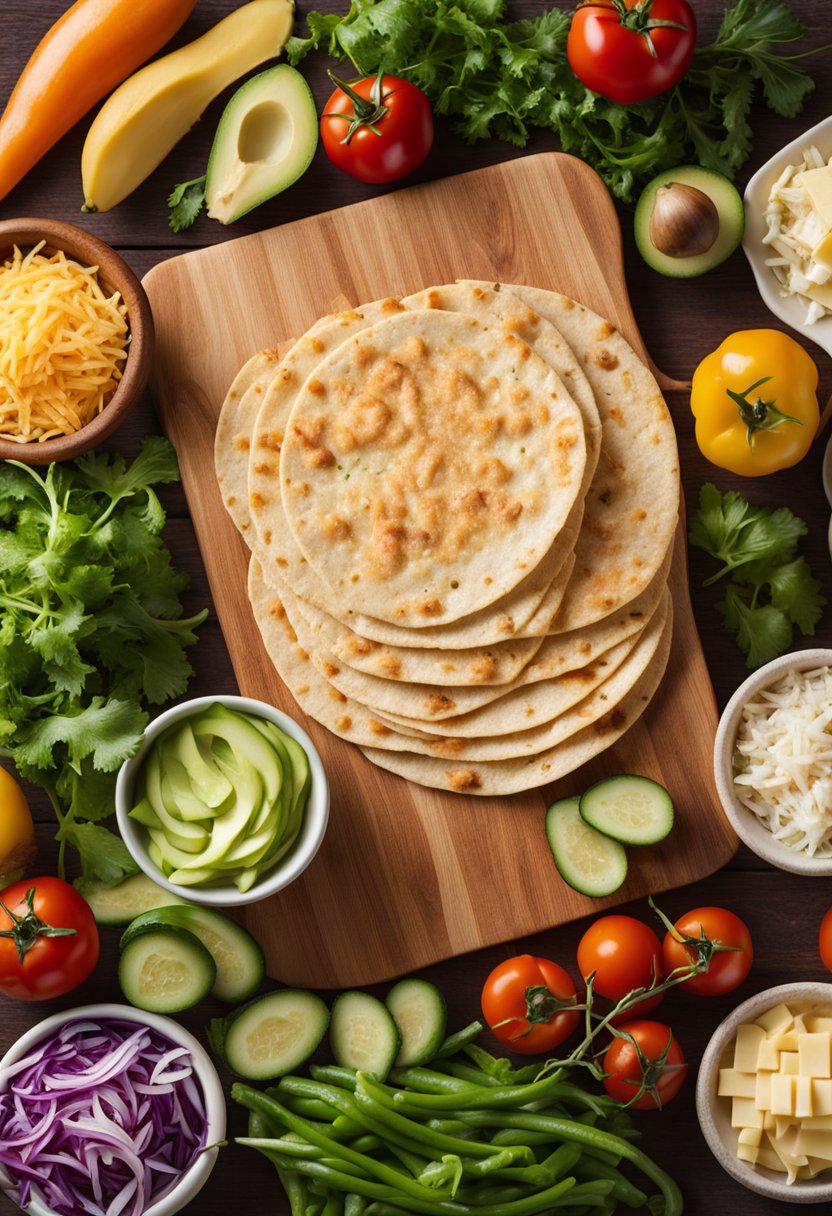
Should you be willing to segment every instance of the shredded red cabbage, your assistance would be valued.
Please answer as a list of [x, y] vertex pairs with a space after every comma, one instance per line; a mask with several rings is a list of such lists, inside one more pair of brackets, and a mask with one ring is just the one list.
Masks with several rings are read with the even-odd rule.
[[24, 1059], [0, 1072], [0, 1162], [19, 1190], [19, 1206], [25, 1210], [34, 1196], [59, 1216], [139, 1216], [173, 1187], [206, 1145], [207, 1123], [204, 1096], [188, 1050], [156, 1031], [126, 1020], [72, 1021]]

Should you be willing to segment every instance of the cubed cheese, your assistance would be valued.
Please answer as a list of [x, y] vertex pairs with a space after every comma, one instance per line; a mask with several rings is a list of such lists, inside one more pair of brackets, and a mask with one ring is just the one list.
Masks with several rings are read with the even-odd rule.
[[813, 1112], [815, 1116], [832, 1116], [832, 1080], [826, 1079], [812, 1079], [812, 1092]]
[[823, 1130], [832, 1132], [832, 1116], [828, 1115], [819, 1116], [814, 1115], [802, 1120], [801, 1125], [804, 1129], [811, 1130]]
[[[794, 1076], [776, 1073], [771, 1076], [771, 1114], [794, 1116], [795, 1091]], [[734, 1099], [735, 1103], [743, 1099]]]
[[756, 1075], [754, 1098], [757, 1108], [763, 1111], [769, 1111], [771, 1108], [771, 1079], [773, 1074], [769, 1072], [760, 1072]]
[[798, 1036], [796, 1030], [792, 1029], [788, 1031], [777, 1035], [765, 1041], [772, 1044], [774, 1048], [778, 1053], [786, 1051], [789, 1052], [797, 1052], [798, 1046]]
[[799, 1072], [799, 1056], [797, 1052], [784, 1051], [780, 1053], [779, 1072], [783, 1074], [796, 1076]]
[[[756, 1020], [756, 1026], [764, 1031], [770, 1037], [786, 1031], [791, 1028], [794, 1019], [790, 1009], [782, 1003], [767, 1011]], [[739, 1027], [740, 1031], [747, 1027]], [[742, 1066], [735, 1062], [736, 1067]]]
[[753, 1099], [734, 1097], [732, 1101], [732, 1117], [731, 1124], [734, 1129], [746, 1127], [763, 1128], [763, 1112], [758, 1110]]
[[[807, 1032], [813, 1033], [819, 1033], [828, 1032], [832, 1035], [832, 1017], [813, 1015], [805, 1015], [804, 1019]], [[829, 236], [832, 240], [832, 231]]]
[[761, 1128], [742, 1128], [739, 1133], [738, 1142], [740, 1144], [752, 1146], [756, 1147], [760, 1145], [763, 1133]]
[[740, 1072], [734, 1069], [721, 1069], [719, 1075], [718, 1096], [755, 1098], [756, 1086], [756, 1076], [752, 1073]]
[[828, 227], [832, 228], [832, 166], [826, 165], [824, 167], [804, 172], [801, 177], [801, 185], [809, 197], [813, 207]]
[[797, 1152], [816, 1158], [822, 1158], [832, 1165], [832, 1133], [822, 1130], [807, 1130], [801, 1129], [795, 1141]]
[[736, 1154], [738, 1159], [747, 1163], [754, 1167], [757, 1163], [759, 1150], [758, 1146], [747, 1145], [740, 1143], [737, 1147]]
[[812, 1116], [813, 1110], [811, 1088], [811, 1078], [802, 1075], [798, 1075], [795, 1081], [795, 1116], [799, 1119], [804, 1119]]
[[753, 1024], [745, 1024], [738, 1027], [733, 1065], [737, 1071], [750, 1073], [755, 1071], [758, 1052], [761, 1044], [767, 1035], [763, 1027]]
[[798, 1045], [799, 1063], [799, 1071], [802, 1075], [817, 1078], [832, 1078], [832, 1037], [828, 1033], [806, 1033], [799, 1035]]
[[[757, 1071], [776, 1071], [779, 1066], [779, 1052], [774, 1040], [766, 1038], [761, 1043], [758, 1052], [756, 1064]], [[793, 1049], [797, 1049], [796, 1036]]]

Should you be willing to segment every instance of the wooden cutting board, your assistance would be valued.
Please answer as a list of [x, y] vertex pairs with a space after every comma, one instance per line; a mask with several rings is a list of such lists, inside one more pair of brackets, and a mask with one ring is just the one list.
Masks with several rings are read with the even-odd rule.
[[[378, 982], [451, 956], [548, 928], [614, 903], [695, 881], [725, 864], [737, 844], [717, 802], [712, 777], [712, 751], [717, 711], [688, 596], [684, 534], [679, 530], [671, 578], [676, 618], [668, 675], [645, 716], [613, 748], [564, 781], [518, 797], [481, 799], [425, 789], [375, 768], [359, 751], [304, 717], [272, 668], [260, 642], [245, 593], [248, 551], [223, 509], [213, 470], [213, 433], [225, 391], [238, 368], [253, 352], [299, 335], [339, 299], [359, 303], [465, 277], [532, 284], [569, 294], [613, 321], [646, 359], [626, 292], [618, 220], [606, 188], [591, 169], [572, 157], [545, 153], [410, 189], [166, 261], [145, 277], [157, 327], [157, 355], [152, 385], [165, 429], [178, 451], [186, 491], [210, 584], [241, 691], [278, 706], [304, 724], [320, 752], [331, 783], [332, 811], [327, 837], [313, 865], [285, 893], [247, 909], [246, 923], [264, 945], [270, 975], [292, 985], [333, 988]], [[677, 825], [662, 846], [630, 852], [630, 873], [624, 888], [607, 901], [592, 901], [567, 888], [554, 868], [544, 834], [544, 810], [554, 797], [577, 792], [600, 777], [623, 771], [646, 773], [668, 786], [677, 805]]]

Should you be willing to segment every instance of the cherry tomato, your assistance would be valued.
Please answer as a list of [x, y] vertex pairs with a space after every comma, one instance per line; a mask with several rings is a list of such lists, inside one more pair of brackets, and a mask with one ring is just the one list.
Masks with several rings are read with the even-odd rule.
[[72, 886], [57, 878], [43, 877], [14, 883], [0, 893], [0, 992], [20, 1000], [44, 1000], [59, 996], [72, 990], [88, 978], [97, 963], [99, 955], [99, 934], [93, 914], [88, 904]]
[[819, 936], [819, 948], [822, 961], [827, 968], [832, 972], [832, 906], [824, 916], [821, 922]]
[[[681, 1048], [668, 1025], [649, 1020], [637, 1020], [625, 1023], [618, 1029], [630, 1038], [616, 1037], [604, 1055], [602, 1067], [605, 1074], [604, 1087], [609, 1096], [638, 1110], [656, 1109], [667, 1104], [680, 1091], [688, 1068]], [[636, 1096], [643, 1087], [641, 1096]]]
[[[616, 1003], [634, 989], [651, 986], [662, 979], [661, 946], [656, 933], [640, 920], [624, 915], [609, 915], [596, 920], [584, 934], [579, 944], [577, 955], [579, 968], [585, 979], [595, 971], [594, 992]], [[624, 1015], [627, 1020], [642, 1016], [659, 1005], [663, 997], [662, 993], [646, 998], [629, 1008]]]
[[674, 86], [687, 72], [694, 53], [696, 38], [696, 19], [688, 0], [587, 0], [575, 10], [567, 42], [567, 57], [574, 72], [588, 88], [615, 102], [627, 105], [648, 99]]
[[532, 1054], [547, 1052], [559, 1045], [575, 1031], [580, 1016], [578, 1010], [562, 1008], [563, 1003], [576, 1004], [576, 988], [567, 972], [554, 962], [526, 954], [509, 959], [497, 966], [486, 979], [482, 994], [482, 1010], [487, 1023], [497, 1038], [517, 1053]]
[[422, 90], [402, 79], [384, 74], [363, 78], [351, 86], [332, 78], [339, 86], [330, 96], [321, 118], [320, 129], [325, 151], [334, 164], [360, 181], [371, 183], [391, 182], [411, 172], [421, 164], [432, 147], [434, 136], [433, 118], [429, 101]]
[[[751, 934], [743, 921], [727, 909], [707, 906], [694, 909], [677, 920], [673, 928], [692, 942], [680, 942], [669, 931], [663, 941], [663, 962], [666, 975], [675, 969], [691, 966], [700, 954], [710, 960], [707, 970], [684, 981], [682, 986], [685, 991], [701, 996], [723, 995], [734, 990], [746, 979], [753, 961], [753, 948]], [[714, 949], [709, 943], [730, 948], [726, 950]]]

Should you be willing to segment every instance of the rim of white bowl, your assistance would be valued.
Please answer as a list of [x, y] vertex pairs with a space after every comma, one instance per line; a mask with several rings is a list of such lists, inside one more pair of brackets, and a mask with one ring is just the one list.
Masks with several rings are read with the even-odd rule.
[[[286, 888], [309, 866], [322, 844], [327, 828], [330, 804], [329, 785], [320, 755], [305, 730], [292, 718], [270, 704], [246, 696], [220, 694], [193, 698], [178, 704], [158, 715], [147, 727], [140, 747], [134, 756], [123, 763], [117, 777], [115, 803], [118, 826], [127, 848], [144, 874], [166, 891], [197, 904], [214, 907], [245, 906], [267, 898]], [[156, 738], [170, 725], [216, 703], [238, 711], [263, 717], [278, 726], [303, 747], [309, 761], [311, 773], [311, 789], [300, 835], [287, 856], [243, 894], [231, 883], [208, 887], [182, 886], [170, 883], [148, 856], [143, 829], [129, 817], [135, 779], [146, 755]]]
[[733, 773], [733, 753], [740, 718], [744, 705], [757, 691], [773, 684], [790, 670], [809, 670], [815, 667], [832, 666], [832, 648], [814, 648], [784, 654], [753, 673], [737, 688], [720, 717], [714, 744], [714, 772], [717, 791], [727, 818], [742, 841], [756, 854], [777, 868], [797, 874], [818, 877], [832, 874], [832, 858], [818, 859], [796, 851], [774, 838], [757, 817], [740, 803], [734, 790]]
[[822, 470], [822, 476], [824, 491], [831, 509], [832, 507], [832, 433], [825, 448]]
[[[192, 1034], [173, 1019], [166, 1016], [141, 1010], [129, 1005], [110, 1002], [77, 1007], [48, 1016], [19, 1037], [0, 1059], [0, 1077], [4, 1068], [20, 1060], [52, 1032], [71, 1022], [88, 1019], [118, 1019], [148, 1026], [188, 1049], [203, 1091], [206, 1113], [206, 1144], [213, 1146], [203, 1151], [169, 1191], [144, 1211], [143, 1216], [172, 1216], [193, 1199], [203, 1187], [214, 1168], [219, 1152], [217, 1144], [226, 1137], [227, 1109], [223, 1088], [215, 1067], [206, 1050]], [[14, 1203], [17, 1188], [4, 1169], [0, 1165], [0, 1188]], [[28, 1216], [54, 1216], [53, 1210], [33, 1197], [27, 1208]]]
[[737, 1007], [716, 1027], [707, 1044], [700, 1063], [695, 1096], [697, 1115], [701, 1131], [713, 1155], [727, 1173], [746, 1188], [770, 1198], [798, 1204], [820, 1203], [832, 1199], [832, 1174], [789, 1184], [769, 1170], [757, 1171], [736, 1156], [721, 1137], [714, 1118], [714, 1111], [719, 1100], [716, 1091], [720, 1062], [739, 1025], [746, 1020], [753, 1020], [766, 1010], [782, 1002], [828, 1003], [832, 1008], [832, 983], [805, 981], [776, 986], [750, 997]]

